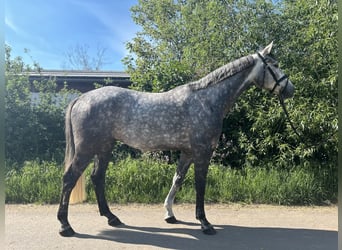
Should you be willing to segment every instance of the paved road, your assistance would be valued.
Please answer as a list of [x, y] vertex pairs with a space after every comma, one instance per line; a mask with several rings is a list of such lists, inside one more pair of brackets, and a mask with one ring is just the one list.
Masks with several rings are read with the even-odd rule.
[[193, 249], [227, 249], [238, 250], [242, 249], [265, 250], [282, 250], [309, 249], [336, 250], [338, 221], [337, 216], [337, 206], [323, 207], [292, 207], [257, 205], [206, 205], [207, 218], [216, 227], [218, 234], [211, 236], [202, 234], [198, 223], [194, 218], [194, 205], [176, 205], [174, 209], [175, 215], [182, 222], [174, 225], [168, 224], [163, 221], [164, 211], [162, 205], [111, 205], [112, 211], [126, 224], [119, 228], [113, 228], [107, 225], [106, 219], [98, 214], [97, 206], [90, 204], [71, 205], [69, 212], [70, 222], [77, 234], [70, 238], [64, 238], [58, 235], [59, 223], [56, 218], [57, 205], [5, 205], [6, 244], [5, 249], [25, 250], [76, 249], [180, 249], [188, 250]]

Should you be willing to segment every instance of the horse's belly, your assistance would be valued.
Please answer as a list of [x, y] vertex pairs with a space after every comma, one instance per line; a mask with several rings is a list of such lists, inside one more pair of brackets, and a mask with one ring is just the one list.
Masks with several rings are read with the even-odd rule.
[[179, 150], [186, 149], [190, 148], [190, 144], [188, 136], [186, 133], [182, 133], [182, 131], [178, 131], [177, 133], [158, 133], [152, 129], [141, 129], [143, 130], [129, 132], [129, 129], [123, 136], [115, 138], [132, 147], [140, 150], [144, 152], [148, 151], [165, 150]]
[[113, 137], [128, 145], [143, 151], [181, 149], [189, 147], [189, 136], [190, 126], [188, 117], [181, 105], [168, 101], [164, 96], [163, 100], [159, 95], [153, 99], [145, 97], [141, 97], [134, 105], [128, 105], [122, 104], [114, 120]]

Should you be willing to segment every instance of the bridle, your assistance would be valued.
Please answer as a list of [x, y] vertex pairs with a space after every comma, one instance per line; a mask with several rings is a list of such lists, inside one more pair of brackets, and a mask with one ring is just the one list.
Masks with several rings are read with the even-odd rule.
[[271, 91], [269, 92], [272, 94], [276, 88], [277, 86], [281, 87], [280, 83], [285, 80], [286, 80], [285, 86], [281, 89], [278, 95], [279, 100], [282, 107], [287, 117], [291, 127], [295, 133], [300, 139], [301, 137], [294, 126], [291, 120], [286, 107], [285, 104], [284, 99], [282, 95], [285, 89], [287, 88], [289, 80], [288, 76], [285, 74], [280, 78], [278, 80], [274, 72], [265, 59], [258, 51], [257, 54], [262, 61], [264, 65], [264, 71], [263, 82], [262, 87], [265, 83], [265, 78], [266, 70], [268, 70], [275, 82], [275, 83]]
[[258, 52], [257, 53], [257, 54], [262, 61], [264, 65], [264, 70], [263, 83], [262, 87], [265, 83], [265, 78], [266, 70], [268, 70], [275, 82], [275, 84], [270, 92], [271, 93], [273, 93], [277, 86], [279, 86], [281, 87], [280, 83], [285, 80], [286, 80], [285, 86], [282, 89], [279, 94], [279, 97], [283, 92], [286, 88], [287, 88], [289, 80], [287, 75], [285, 74], [280, 78], [278, 80], [274, 72], [267, 62], [265, 58]]

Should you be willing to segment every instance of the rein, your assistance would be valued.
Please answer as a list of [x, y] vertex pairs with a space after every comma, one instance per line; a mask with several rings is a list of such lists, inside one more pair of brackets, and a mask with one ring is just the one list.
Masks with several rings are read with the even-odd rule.
[[267, 62], [263, 56], [258, 52], [257, 54], [264, 64], [264, 79], [265, 77], [265, 73], [267, 68], [275, 81], [275, 84], [271, 91], [269, 92], [272, 94], [276, 88], [276, 87], [281, 85], [280, 84], [283, 80], [287, 80], [286, 81], [285, 85], [281, 91], [278, 96], [280, 103], [286, 115], [288, 121], [292, 129], [298, 137], [302, 140], [304, 140], [302, 138], [293, 124], [292, 120], [291, 120], [288, 112], [283, 98], [282, 95], [281, 95], [286, 88], [288, 84], [289, 80], [287, 75], [285, 73], [281, 78], [277, 79], [277, 78], [273, 70], [272, 70]]
[[[323, 144], [325, 142], [309, 143], [309, 142], [304, 140], [302, 136], [297, 132], [296, 128], [293, 124], [286, 107], [284, 100], [281, 96], [278, 96], [279, 98], [280, 103], [286, 115], [288, 122], [289, 122], [292, 129], [301, 141], [303, 143], [308, 147], [317, 147]], [[331, 138], [333, 136], [338, 132], [336, 131], [331, 132], [333, 133], [328, 134], [327, 138]]]
[[265, 77], [265, 73], [267, 68], [275, 81], [275, 85], [274, 86], [270, 92], [271, 93], [273, 93], [277, 86], [280, 86], [280, 84], [283, 80], [287, 80], [286, 81], [284, 88], [281, 90], [280, 94], [285, 90], [288, 84], [288, 77], [285, 73], [281, 78], [277, 79], [277, 78], [273, 70], [272, 70], [267, 62], [263, 56], [258, 52], [257, 53], [257, 54], [264, 64], [264, 79]]
[[279, 97], [278, 95], [279, 99], [279, 100], [282, 107], [289, 123], [292, 129], [299, 138], [303, 141], [303, 139], [298, 132], [296, 128], [293, 124], [292, 120], [291, 120], [285, 104], [284, 100], [281, 96], [280, 94]]

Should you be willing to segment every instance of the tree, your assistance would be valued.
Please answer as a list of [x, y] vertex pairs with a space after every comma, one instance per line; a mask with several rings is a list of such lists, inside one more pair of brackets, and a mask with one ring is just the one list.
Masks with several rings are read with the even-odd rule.
[[99, 71], [106, 63], [107, 65], [106, 53], [107, 49], [100, 46], [97, 47], [96, 55], [92, 56], [89, 53], [89, 45], [86, 44], [82, 45], [78, 44], [74, 46], [71, 46], [65, 54], [66, 59], [65, 60], [62, 65], [65, 69], [80, 70], [95, 71]]
[[[189, 81], [203, 76], [218, 67], [240, 56], [255, 50], [259, 47], [259, 34], [253, 32], [266, 20], [270, 20], [275, 16], [274, 5], [270, 4], [251, 1], [198, 1], [192, 0], [184, 1], [151, 0], [153, 1], [139, 1], [138, 5], [132, 8], [133, 20], [144, 28], [126, 47], [132, 52], [124, 60], [133, 81], [136, 89], [159, 92], [166, 90]], [[267, 44], [274, 38], [271, 30], [262, 38], [263, 44]]]

